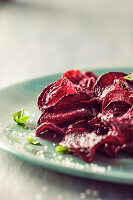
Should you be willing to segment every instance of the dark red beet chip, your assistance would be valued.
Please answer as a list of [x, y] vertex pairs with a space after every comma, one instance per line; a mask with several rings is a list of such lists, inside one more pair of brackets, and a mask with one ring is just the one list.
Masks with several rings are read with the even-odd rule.
[[129, 80], [125, 79], [127, 78], [121, 77], [123, 78], [116, 79], [114, 83], [115, 84], [119, 84], [120, 87], [124, 90], [126, 90], [132, 93], [133, 93], [133, 81]]
[[107, 73], [106, 73], [100, 76], [97, 81], [94, 87], [94, 97], [104, 97], [108, 91], [112, 90], [114, 88], [113, 85], [114, 80], [119, 78], [122, 77], [126, 76], [127, 74], [120, 72], [109, 72]]
[[83, 73], [83, 74], [91, 78], [92, 76], [95, 80], [95, 82], [98, 78], [97, 75], [92, 72], [88, 71], [86, 72]]
[[65, 77], [69, 79], [72, 83], [79, 85], [80, 87], [85, 89], [86, 93], [92, 97], [93, 95], [93, 90], [95, 83], [97, 79], [97, 77], [94, 73], [90, 72], [85, 72], [81, 73], [79, 70], [73, 71], [75, 70], [70, 70], [63, 74], [63, 78]]
[[[87, 95], [84, 89], [80, 87], [79, 86], [74, 84], [66, 78], [63, 78], [63, 79], [52, 84], [51, 84], [44, 89], [38, 98], [38, 106], [41, 111], [42, 111], [48, 107], [49, 106], [51, 106], [59, 101], [60, 99], [69, 94], [74, 94], [79, 92], [80, 93], [85, 93], [83, 94]], [[60, 85], [59, 85], [56, 83], [60, 83]]]
[[52, 96], [53, 98], [52, 92], [53, 94], [55, 90], [56, 91], [59, 87], [59, 84], [58, 86], [57, 82], [53, 83], [52, 83], [46, 87], [45, 87], [41, 93], [38, 98], [37, 104], [40, 110], [42, 110], [43, 106], [46, 107], [47, 104], [51, 102], [51, 104], [53, 100]]
[[130, 104], [130, 97], [131, 93], [125, 90], [120, 89], [118, 90], [114, 89], [114, 90], [108, 92], [105, 97], [103, 101], [102, 108], [103, 111], [109, 104], [113, 102], [117, 102], [120, 101], [125, 102], [129, 104]]
[[130, 109], [131, 105], [125, 101], [115, 101], [117, 102], [113, 102], [109, 103], [109, 104], [102, 112], [103, 114], [111, 118], [114, 117], [116, 117], [121, 116], [125, 113]]
[[111, 127], [114, 130], [118, 132], [120, 136], [122, 141], [125, 141], [122, 143], [127, 143], [131, 141], [133, 141], [133, 105], [128, 111], [128, 112], [123, 115], [123, 116], [115, 118], [116, 117], [111, 118], [108, 123]]
[[49, 130], [57, 132], [60, 134], [65, 135], [65, 133], [62, 129], [51, 123], [42, 123], [41, 125], [37, 127], [36, 134], [36, 136], [40, 136], [41, 134], [45, 134], [45, 132], [47, 132]]
[[88, 103], [90, 99], [90, 96], [85, 93], [76, 92], [75, 94], [68, 94], [62, 97], [62, 99], [61, 97], [59, 101], [50, 106], [48, 106], [43, 110], [46, 112], [56, 112], [57, 110], [57, 113], [60, 109], [60, 112], [64, 112], [64, 110], [70, 110], [72, 108], [81, 108], [83, 104], [85, 107], [85, 103], [81, 103], [83, 102], [82, 101], [84, 102], [85, 99]]
[[128, 111], [128, 110], [131, 106], [130, 97], [131, 93], [129, 91], [120, 89], [115, 89], [113, 90], [108, 92], [105, 96], [103, 100], [102, 109], [102, 113], [107, 115], [111, 117], [116, 116], [120, 116], [124, 114], [124, 113]]
[[95, 115], [96, 117], [96, 112], [95, 114], [92, 109], [88, 110], [82, 108], [80, 109], [74, 110], [64, 113], [45, 113], [42, 117], [41, 115], [40, 124], [44, 122], [50, 123], [50, 122], [56, 125], [58, 125], [66, 122], [70, 122], [70, 124], [79, 120], [85, 119], [89, 119], [88, 120], [94, 117], [94, 113]]
[[72, 83], [77, 84], [78, 84], [80, 80], [84, 78], [84, 75], [78, 70], [74, 71], [76, 70], [69, 70], [71, 71], [67, 71], [67, 72], [63, 74], [63, 79], [65, 77], [69, 79]]
[[83, 128], [72, 128], [71, 131], [66, 134], [64, 138], [60, 143], [60, 145], [70, 148], [74, 153], [80, 157], [85, 161], [87, 162], [91, 162], [93, 160], [95, 153], [100, 146], [105, 143], [110, 143], [115, 145], [119, 144], [118, 141], [118, 137], [116, 137], [116, 133], [113, 131], [109, 131], [107, 134], [103, 135], [98, 135], [93, 131], [94, 132], [90, 132]]

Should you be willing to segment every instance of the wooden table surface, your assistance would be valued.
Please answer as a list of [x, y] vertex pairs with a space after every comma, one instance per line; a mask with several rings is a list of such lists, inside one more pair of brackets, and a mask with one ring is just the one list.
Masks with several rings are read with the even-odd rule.
[[[133, 62], [133, 1], [129, 0], [119, 0], [115, 1], [109, 0], [92, 0], [84, 1], [72, 0], [22, 0], [10, 1], [5, 2], [1, 0], [0, 9], [0, 88], [20, 81], [53, 73], [65, 71], [72, 68], [77, 68], [81, 69], [86, 68], [92, 70], [98, 66], [106, 68], [112, 66], [131, 66], [132, 70]], [[4, 152], [0, 151], [0, 200], [21, 200], [25, 199], [32, 200], [78, 200], [82, 199], [97, 200], [133, 200], [133, 186], [103, 182], [79, 178], [62, 174], [45, 169], [16, 158]]]

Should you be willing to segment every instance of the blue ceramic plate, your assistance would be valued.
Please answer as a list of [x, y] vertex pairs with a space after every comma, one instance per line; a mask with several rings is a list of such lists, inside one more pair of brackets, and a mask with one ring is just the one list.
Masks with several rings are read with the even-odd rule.
[[[31, 80], [13, 85], [4, 89], [0, 91], [0, 106], [1, 104], [0, 113], [0, 148], [20, 158], [38, 165], [60, 172], [77, 176], [99, 180], [103, 180], [107, 181], [123, 183], [133, 184], [133, 156], [126, 154], [119, 154], [117, 158], [113, 159], [107, 158], [100, 154], [96, 155], [95, 160], [91, 163], [86, 163], [80, 159], [72, 155], [61, 155], [55, 152], [55, 147], [57, 144], [50, 142], [37, 138], [41, 142], [42, 146], [38, 146], [30, 144], [25, 140], [25, 135], [35, 136], [35, 129], [32, 129], [35, 127], [38, 117], [40, 114], [38, 110], [36, 105], [37, 97], [43, 88], [50, 83], [55, 81], [61, 76], [58, 74], [49, 76]], [[15, 124], [12, 118], [12, 113], [19, 110], [19, 109], [24, 108], [32, 115], [27, 123], [27, 125], [29, 128]], [[131, 72], [133, 70], [130, 68], [125, 68], [121, 69], [114, 69], [117, 71]], [[99, 70], [93, 70], [98, 75], [107, 72], [104, 68]], [[112, 71], [112, 69], [108, 69], [108, 71]]]

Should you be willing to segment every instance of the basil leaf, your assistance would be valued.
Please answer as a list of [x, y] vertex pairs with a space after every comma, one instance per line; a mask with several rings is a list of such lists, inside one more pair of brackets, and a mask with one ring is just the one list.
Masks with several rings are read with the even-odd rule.
[[24, 109], [21, 110], [17, 112], [12, 114], [14, 121], [19, 124], [24, 124], [22, 123], [26, 122], [29, 117], [29, 112], [28, 114], [25, 110], [24, 112]]
[[28, 136], [25, 136], [25, 139], [30, 143], [36, 145], [40, 145], [40, 142], [34, 139], [30, 136], [26, 135]]
[[125, 79], [130, 80], [132, 81], [133, 79], [133, 73], [131, 73], [124, 77]]
[[63, 153], [68, 153], [69, 149], [66, 147], [61, 146], [57, 146], [56, 149], [57, 152], [60, 153], [65, 154]]

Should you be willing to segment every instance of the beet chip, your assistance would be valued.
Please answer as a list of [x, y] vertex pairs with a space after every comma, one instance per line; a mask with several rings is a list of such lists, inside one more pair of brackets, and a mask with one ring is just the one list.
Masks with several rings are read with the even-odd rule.
[[[119, 84], [119, 85], [121, 88], [130, 92], [133, 93], [133, 79], [132, 81], [130, 80], [125, 79], [127, 78], [121, 77], [123, 78], [116, 79], [114, 82], [114, 84]], [[128, 76], [128, 75], [127, 74], [127, 76]]]
[[42, 123], [41, 125], [37, 127], [36, 134], [36, 136], [42, 137], [44, 139], [52, 141], [59, 142], [63, 139], [63, 135], [65, 135], [65, 132], [63, 130], [51, 123]]
[[89, 94], [92, 98], [93, 96], [93, 90], [96, 80], [97, 80], [97, 76], [92, 72], [86, 72], [82, 73], [78, 70], [74, 71], [75, 70], [70, 70], [63, 74], [63, 78], [65, 77], [69, 79], [72, 83], [76, 84], [85, 89], [87, 94]]
[[[63, 98], [63, 100], [55, 104], [55, 105], [44, 110], [38, 121], [38, 126], [39, 126], [43, 123], [51, 123], [58, 127], [62, 128], [63, 131], [67, 131], [69, 125], [71, 125], [81, 120], [88, 120], [93, 118], [97, 116], [97, 115], [101, 109], [101, 101], [95, 98], [89, 101], [86, 100], [86, 101], [75, 102], [76, 98], [73, 98], [77, 95], [72, 94], [71, 96], [67, 96]], [[68, 99], [71, 99], [72, 101], [69, 103]], [[74, 103], [73, 103], [73, 99], [74, 99]], [[78, 101], [80, 99], [79, 97]], [[70, 97], [72, 98], [68, 98], [69, 97]], [[63, 103], [63, 108], [62, 106]], [[64, 103], [63, 101], [64, 99]], [[67, 105], [68, 103], [68, 107]], [[83, 98], [82, 99], [83, 101]], [[66, 104], [65, 103], [66, 101]], [[66, 109], [65, 107], [66, 106]]]
[[79, 92], [84, 93], [86, 94], [85, 90], [77, 85], [73, 84], [69, 79], [65, 78], [63, 78], [63, 79], [56, 82], [52, 84], [51, 84], [45, 88], [44, 89], [41, 93], [39, 97], [38, 98], [38, 106], [41, 111], [42, 111], [46, 108], [54, 104], [60, 100], [60, 99], [69, 94], [73, 94]]
[[107, 93], [108, 92], [113, 89], [114, 89], [113, 84], [115, 79], [119, 79], [118, 78], [126, 76], [127, 74], [120, 72], [110, 72], [106, 73], [100, 76], [97, 81], [94, 88], [94, 97], [104, 97]]
[[67, 147], [73, 152], [87, 162], [91, 162], [94, 158], [95, 153], [101, 145], [107, 143], [117, 145], [118, 143], [116, 135], [114, 131], [109, 131], [107, 134], [103, 135], [97, 135], [95, 132], [95, 131], [90, 132], [90, 130], [86, 130], [85, 128], [81, 127], [77, 128], [73, 128], [66, 134], [64, 138], [60, 143], [60, 145]]

